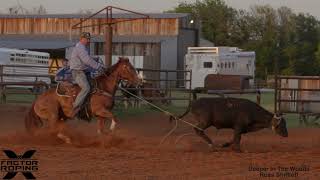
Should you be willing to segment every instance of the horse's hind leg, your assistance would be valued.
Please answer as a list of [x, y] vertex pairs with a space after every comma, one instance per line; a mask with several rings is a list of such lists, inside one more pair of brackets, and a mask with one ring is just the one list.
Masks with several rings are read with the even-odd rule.
[[104, 117], [97, 117], [97, 133], [100, 134], [104, 134], [105, 120], [107, 119]]

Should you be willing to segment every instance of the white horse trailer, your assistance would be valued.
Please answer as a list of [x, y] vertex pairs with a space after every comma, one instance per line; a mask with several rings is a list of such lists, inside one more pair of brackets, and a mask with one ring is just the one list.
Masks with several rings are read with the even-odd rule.
[[[186, 70], [192, 70], [192, 82], [191, 89], [199, 88], [203, 88], [205, 79], [209, 74], [233, 75], [248, 76], [252, 77], [251, 83], [253, 83], [255, 72], [255, 52], [250, 51], [248, 52], [242, 51], [235, 47], [189, 47], [188, 52], [185, 57], [185, 64]], [[186, 78], [190, 80], [190, 74], [188, 73]], [[189, 83], [186, 83], [186, 88], [189, 88]]]
[[[4, 48], [0, 48], [0, 63], [3, 67], [2, 74], [22, 74], [26, 75], [25, 77], [21, 76], [3, 76], [3, 82], [33, 82], [37, 80], [39, 81], [43, 81], [49, 84], [50, 82], [50, 78], [44, 77], [28, 77], [28, 75], [49, 75], [48, 69], [49, 67], [49, 60], [50, 56], [49, 53], [39, 52], [26, 50], [12, 49]], [[42, 66], [40, 67], [31, 67], [33, 66]], [[27, 66], [25, 67], [19, 67], [21, 66]]]

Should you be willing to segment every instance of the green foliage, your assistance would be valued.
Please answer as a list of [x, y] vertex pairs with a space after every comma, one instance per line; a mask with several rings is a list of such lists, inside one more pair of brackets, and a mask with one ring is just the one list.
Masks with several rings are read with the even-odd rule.
[[295, 14], [289, 7], [281, 7], [276, 9], [268, 5], [259, 5], [253, 6], [248, 10], [237, 10], [229, 6], [222, 0], [199, 0], [194, 3], [182, 3], [169, 12], [189, 13], [201, 23], [202, 36], [207, 39], [213, 42], [218, 46], [237, 46], [243, 49], [256, 51], [256, 75], [260, 78], [266, 78], [267, 75], [274, 73], [275, 62], [278, 62], [279, 72], [285, 75], [319, 75], [320, 71], [320, 50], [319, 27], [320, 23], [315, 17], [308, 14]]

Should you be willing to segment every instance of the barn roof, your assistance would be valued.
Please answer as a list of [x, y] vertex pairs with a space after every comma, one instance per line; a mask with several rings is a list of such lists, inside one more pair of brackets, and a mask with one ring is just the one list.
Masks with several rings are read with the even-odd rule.
[[[30, 14], [26, 15], [16, 15], [4, 14], [0, 14], [0, 18], [82, 18], [90, 16], [86, 14], [53, 14], [35, 15]], [[147, 14], [151, 17], [150, 18], [160, 19], [181, 18], [189, 16], [189, 14], [185, 13], [149, 13]], [[125, 19], [136, 18], [140, 18], [143, 16], [139, 15], [132, 14], [126, 13], [115, 13], [117, 14], [113, 14], [113, 18], [121, 18]], [[98, 14], [98, 15], [93, 18], [105, 18], [105, 14]]]

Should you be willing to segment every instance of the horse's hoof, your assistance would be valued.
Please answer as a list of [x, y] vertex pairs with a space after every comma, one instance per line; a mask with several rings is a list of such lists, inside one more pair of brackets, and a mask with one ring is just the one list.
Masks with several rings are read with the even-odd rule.
[[222, 148], [226, 148], [230, 146], [231, 145], [233, 144], [230, 143], [225, 143], [221, 145]]
[[110, 130], [113, 132], [115, 130], [116, 126], [117, 123], [113, 120], [112, 121], [112, 122], [110, 126]]
[[237, 153], [241, 153], [243, 152], [239, 149], [233, 149], [233, 152]]
[[208, 144], [210, 151], [214, 152], [218, 152], [219, 151], [216, 146], [215, 148], [213, 145], [213, 144]]
[[71, 140], [72, 139], [68, 138], [65, 140], [66, 144], [72, 144]]
[[72, 144], [71, 139], [65, 135], [64, 135], [60, 133], [56, 135], [58, 136], [57, 137], [62, 140], [67, 144]]
[[105, 131], [102, 131], [98, 130], [97, 132], [98, 136], [110, 135], [109, 134], [109, 133]]
[[239, 146], [232, 146], [232, 151], [233, 151], [237, 153], [242, 153], [242, 152]]

